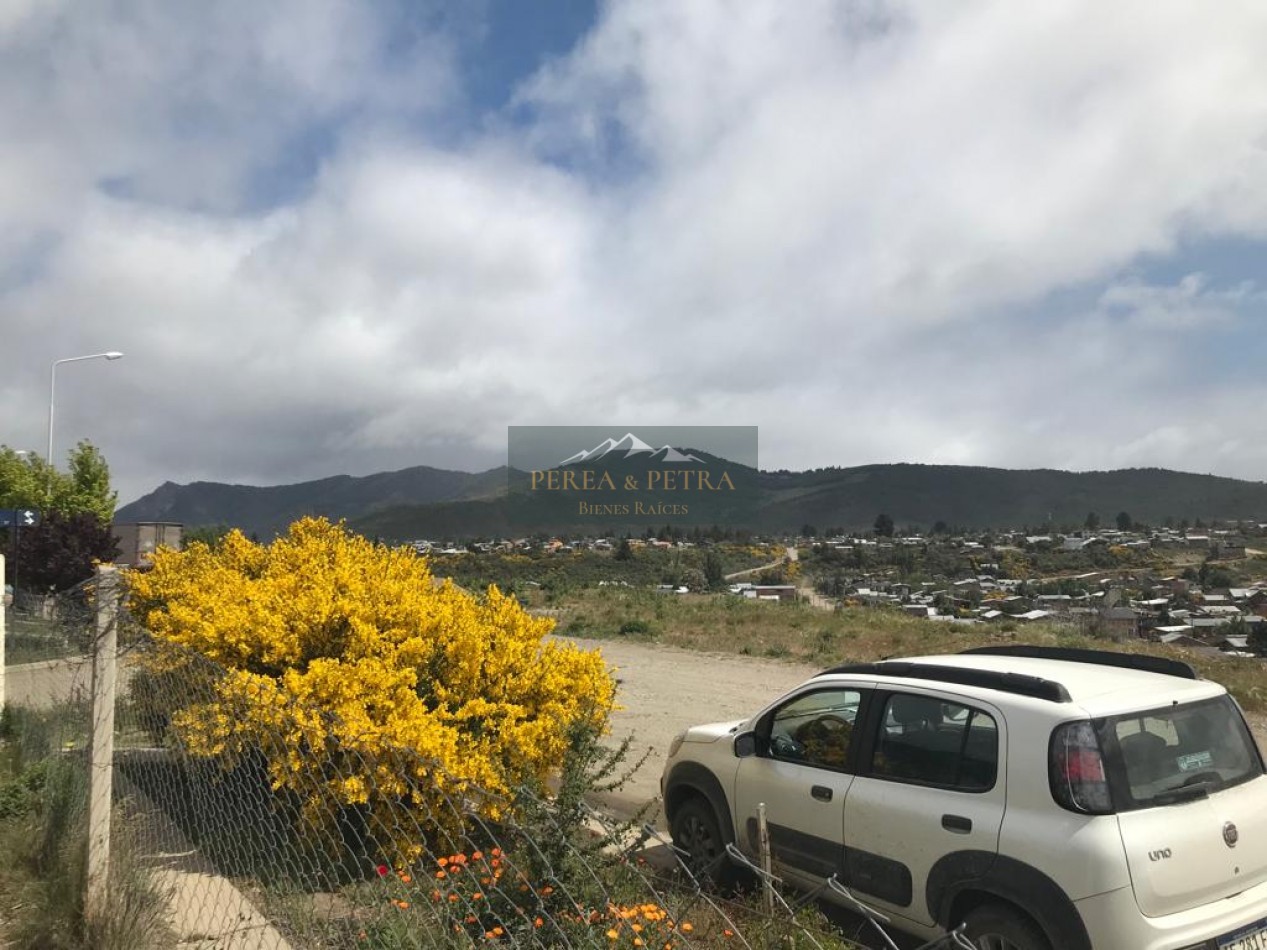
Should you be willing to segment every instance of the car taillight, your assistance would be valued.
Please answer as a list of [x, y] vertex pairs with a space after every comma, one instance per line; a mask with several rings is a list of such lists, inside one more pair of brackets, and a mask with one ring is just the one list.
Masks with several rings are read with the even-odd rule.
[[1049, 781], [1052, 794], [1056, 802], [1066, 809], [1087, 814], [1108, 814], [1112, 812], [1112, 802], [1099, 743], [1091, 722], [1085, 720], [1063, 724], [1052, 733], [1049, 756]]

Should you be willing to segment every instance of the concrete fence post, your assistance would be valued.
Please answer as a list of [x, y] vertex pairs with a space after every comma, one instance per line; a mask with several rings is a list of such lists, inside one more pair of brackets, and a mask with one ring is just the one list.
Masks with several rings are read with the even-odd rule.
[[96, 598], [96, 634], [94, 641], [92, 672], [92, 717], [90, 735], [88, 849], [85, 912], [90, 917], [102, 914], [107, 907], [112, 800], [114, 710], [117, 681], [117, 623], [119, 592], [119, 577], [113, 565], [100, 565], [97, 571]]
[[8, 609], [4, 596], [5, 559], [3, 554], [0, 554], [0, 711], [4, 708], [6, 701], [5, 664], [6, 617]]

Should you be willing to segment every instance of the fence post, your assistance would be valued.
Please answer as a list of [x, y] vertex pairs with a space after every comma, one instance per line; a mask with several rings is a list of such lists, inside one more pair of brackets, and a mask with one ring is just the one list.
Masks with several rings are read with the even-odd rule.
[[6, 661], [5, 650], [6, 628], [6, 618], [8, 607], [4, 599], [5, 560], [4, 555], [0, 553], [0, 711], [4, 708], [6, 701], [5, 665]]
[[118, 575], [113, 565], [100, 565], [97, 570], [96, 597], [96, 635], [94, 639], [92, 674], [92, 711], [89, 771], [90, 776], [88, 846], [85, 910], [88, 917], [100, 915], [107, 905], [112, 795], [113, 739], [115, 698], [117, 679], [117, 651]]
[[762, 873], [764, 905], [767, 916], [772, 915], [774, 911], [774, 890], [772, 874], [771, 844], [769, 834], [765, 803], [761, 801], [758, 805], [758, 822], [759, 854]]

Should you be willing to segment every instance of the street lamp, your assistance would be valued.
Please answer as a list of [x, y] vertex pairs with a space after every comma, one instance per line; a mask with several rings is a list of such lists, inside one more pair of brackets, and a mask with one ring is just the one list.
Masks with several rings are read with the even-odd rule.
[[56, 369], [59, 364], [102, 358], [113, 361], [122, 358], [124, 354], [116, 351], [99, 353], [57, 360], [52, 363], [50, 374], [50, 391], [48, 421], [48, 439], [46, 459], [51, 472], [54, 467], [53, 455], [54, 441], [54, 414]]

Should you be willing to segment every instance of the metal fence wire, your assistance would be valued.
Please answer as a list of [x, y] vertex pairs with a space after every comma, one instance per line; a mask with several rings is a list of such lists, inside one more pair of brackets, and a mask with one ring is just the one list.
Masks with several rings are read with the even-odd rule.
[[19, 591], [7, 611], [5, 666], [23, 666], [33, 663], [70, 659], [80, 660], [91, 655], [96, 619], [96, 606], [94, 602], [95, 580], [89, 580], [69, 590], [53, 595], [40, 595]]
[[[618, 759], [591, 737], [580, 737], [558, 784], [497, 795], [402, 744], [338, 744], [335, 711], [286, 701], [260, 712], [240, 692], [223, 690], [231, 672], [194, 653], [155, 640], [113, 610], [119, 589], [113, 583], [89, 585], [10, 613], [6, 665], [7, 703], [2, 731], [5, 788], [36, 767], [59, 775], [33, 786], [31, 812], [44, 824], [60, 823], [54, 853], [68, 841], [91, 841], [85, 866], [75, 879], [87, 888], [86, 906], [104, 946], [238, 948], [604, 947], [852, 947], [805, 899], [722, 899], [701, 888], [664, 836], [648, 823], [614, 821], [588, 806], [582, 793]], [[109, 779], [106, 830], [91, 812], [95, 768]], [[859, 906], [878, 946], [895, 947], [881, 917]], [[262, 715], [276, 730], [242, 729], [243, 722]], [[937, 941], [938, 946], [971, 946], [958, 934]], [[93, 874], [106, 897], [92, 903]], [[0, 794], [0, 829], [11, 819]], [[108, 758], [101, 760], [103, 727], [109, 734]], [[93, 863], [104, 844], [108, 864]]]

